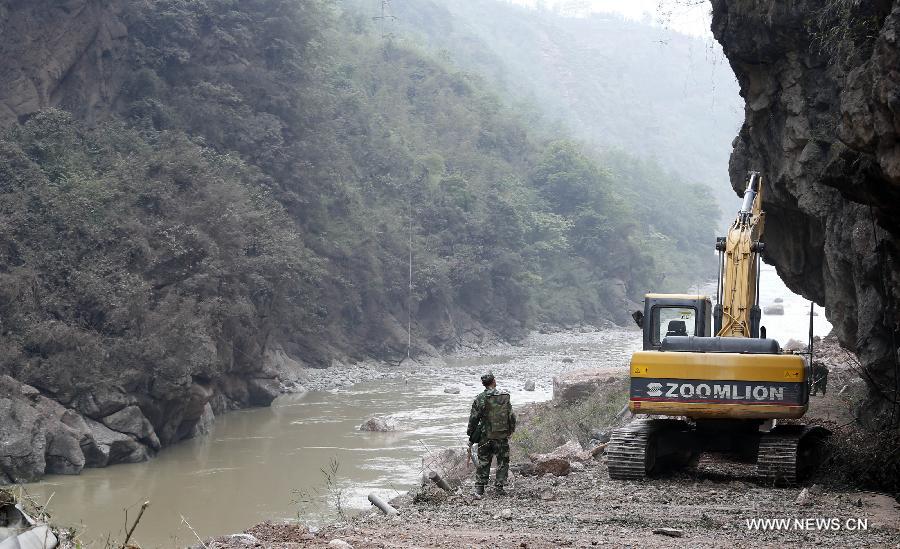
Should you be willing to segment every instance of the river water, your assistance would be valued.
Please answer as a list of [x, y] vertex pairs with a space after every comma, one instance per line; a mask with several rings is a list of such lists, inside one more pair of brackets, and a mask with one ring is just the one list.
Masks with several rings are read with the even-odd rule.
[[[233, 412], [218, 418], [211, 434], [178, 444], [145, 463], [86, 470], [79, 476], [53, 476], [25, 488], [41, 503], [52, 497], [48, 508], [58, 524], [76, 526], [87, 545], [102, 545], [108, 536], [122, 540], [126, 508], [131, 521], [143, 501], [151, 501], [134, 538], [144, 547], [181, 547], [197, 541], [187, 523], [202, 537], [238, 532], [263, 520], [301, 518], [308, 524], [332, 517], [335, 509], [315, 491], [325, 494], [323, 470], [337, 463], [336, 488], [345, 495], [343, 504], [348, 510], [367, 508], [366, 494], [373, 492], [388, 499], [418, 483], [421, 473], [421, 456], [430, 450], [463, 445], [469, 403], [480, 390], [479, 376], [488, 369], [494, 372], [502, 387], [510, 390], [515, 406], [551, 398], [553, 376], [566, 370], [603, 367], [625, 367], [630, 354], [640, 347], [640, 331], [616, 329], [589, 333], [536, 334], [519, 346], [501, 346], [474, 354], [451, 356], [439, 365], [406, 368], [390, 378], [366, 382], [328, 392], [318, 391], [280, 397], [272, 407]], [[761, 304], [765, 307], [781, 296], [786, 310], [783, 316], [763, 316], [770, 335], [785, 343], [789, 337], [805, 341], [808, 328], [808, 302], [788, 290], [768, 266], [762, 277]], [[396, 433], [360, 433], [358, 425], [375, 414], [386, 416], [398, 425]], [[825, 335], [831, 327], [821, 312], [815, 319], [817, 335]], [[536, 392], [527, 392], [522, 389], [527, 378], [536, 381]], [[460, 388], [459, 394], [444, 393], [450, 387]]]
[[[281, 397], [271, 407], [232, 412], [219, 417], [211, 434], [167, 448], [149, 462], [86, 470], [79, 476], [49, 476], [42, 482], [25, 487], [40, 503], [53, 496], [48, 508], [58, 524], [76, 526], [87, 543], [102, 546], [108, 534], [122, 540], [126, 507], [131, 521], [144, 500], [151, 502], [134, 536], [143, 547], [175, 547], [195, 543], [196, 539], [181, 517], [202, 537], [234, 533], [267, 519], [291, 519], [301, 513], [306, 523], [324, 520], [335, 511], [314, 496], [312, 504], [295, 504], [298, 489], [314, 495], [316, 489], [324, 493], [322, 468], [328, 469], [332, 461], [338, 464], [337, 487], [344, 493], [346, 509], [368, 508], [367, 493], [374, 492], [387, 499], [409, 489], [420, 480], [422, 454], [445, 447], [463, 446], [470, 402], [481, 389], [479, 375], [491, 369], [502, 387], [510, 390], [515, 405], [550, 399], [553, 375], [572, 369], [605, 366], [624, 368], [631, 353], [641, 345], [639, 331], [618, 329], [599, 332], [534, 335], [521, 346], [503, 346], [473, 355], [449, 357], [444, 365], [405, 369], [398, 377], [361, 383], [331, 392], [311, 392]], [[357, 426], [374, 414], [384, 415], [397, 424], [396, 433], [360, 433]], [[527, 392], [522, 389], [527, 378], [536, 381], [536, 392]], [[459, 394], [444, 393], [450, 387], [460, 388]]]

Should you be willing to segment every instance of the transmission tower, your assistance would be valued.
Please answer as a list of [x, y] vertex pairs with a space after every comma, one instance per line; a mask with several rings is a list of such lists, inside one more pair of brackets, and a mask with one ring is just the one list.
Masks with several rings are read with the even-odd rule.
[[390, 40], [394, 38], [394, 34], [392, 31], [392, 25], [398, 18], [393, 14], [391, 6], [391, 0], [380, 0], [380, 14], [372, 18], [379, 24], [380, 28], [381, 36], [383, 40]]

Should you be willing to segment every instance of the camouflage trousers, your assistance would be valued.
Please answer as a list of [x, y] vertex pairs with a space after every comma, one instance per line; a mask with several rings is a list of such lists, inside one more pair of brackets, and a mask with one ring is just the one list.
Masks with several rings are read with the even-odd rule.
[[500, 439], [496, 440], [487, 440], [479, 444], [477, 452], [478, 461], [475, 484], [483, 486], [487, 485], [490, 475], [490, 471], [492, 459], [496, 456], [497, 466], [496, 472], [495, 485], [502, 486], [506, 484], [509, 470], [510, 451], [508, 439]]

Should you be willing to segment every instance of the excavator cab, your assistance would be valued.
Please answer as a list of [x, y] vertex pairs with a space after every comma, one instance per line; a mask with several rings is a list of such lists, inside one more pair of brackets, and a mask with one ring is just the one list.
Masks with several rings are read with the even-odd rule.
[[643, 351], [659, 350], [665, 338], [675, 336], [695, 336], [710, 337], [712, 329], [712, 309], [711, 300], [708, 296], [681, 294], [661, 294], [651, 293], [645, 295], [643, 312], [635, 311], [632, 315], [635, 321], [643, 330]]

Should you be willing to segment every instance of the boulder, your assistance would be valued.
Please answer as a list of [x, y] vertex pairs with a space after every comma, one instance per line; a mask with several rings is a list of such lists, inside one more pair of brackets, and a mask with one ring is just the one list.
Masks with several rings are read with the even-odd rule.
[[608, 442], [611, 437], [611, 429], [596, 429], [590, 432], [590, 437], [592, 441], [596, 441], [597, 444], [604, 443]]
[[60, 422], [50, 428], [46, 434], [45, 474], [79, 474], [86, 465], [86, 458], [83, 452], [78, 436], [66, 428]]
[[611, 375], [610, 369], [581, 369], [554, 376], [553, 381], [553, 401], [557, 404], [573, 404], [589, 397], [595, 393], [599, 387], [610, 383], [610, 378], [614, 382], [617, 378]]
[[229, 540], [238, 544], [247, 546], [252, 547], [259, 545], [259, 540], [254, 536], [250, 534], [243, 533], [241, 534], [233, 534], [227, 537]]
[[37, 480], [45, 473], [76, 474], [82, 470], [86, 461], [80, 444], [82, 440], [88, 437], [88, 431], [75, 413], [56, 402], [44, 397], [33, 387], [21, 383], [7, 376], [0, 376], [0, 482], [25, 482]]
[[334, 549], [352, 549], [352, 545], [343, 540], [337, 538], [332, 540], [328, 543], [327, 547]]
[[248, 399], [247, 403], [252, 406], [269, 406], [281, 393], [281, 385], [277, 380], [268, 378], [253, 378], [247, 381]]
[[545, 454], [533, 454], [528, 457], [534, 461], [544, 458], [557, 458], [565, 460], [569, 462], [586, 462], [591, 460], [592, 456], [590, 452], [584, 450], [579, 443], [573, 440], [566, 443], [556, 448], [552, 452]]
[[82, 442], [90, 440], [91, 434], [82, 417], [74, 411], [63, 406], [57, 402], [45, 397], [31, 395], [31, 399], [37, 412], [42, 421], [42, 428], [46, 440], [45, 459], [45, 473], [52, 474], [79, 474], [85, 466], [86, 460], [81, 446]]
[[18, 383], [4, 375], [0, 380], [0, 482], [27, 482], [37, 480], [45, 471], [45, 455], [46, 441], [40, 425], [38, 414], [26, 399], [22, 398], [16, 386], [14, 394], [10, 394], [9, 382]]
[[359, 431], [380, 432], [389, 432], [395, 430], [395, 425], [384, 417], [373, 416], [359, 426]]
[[551, 474], [557, 476], [567, 476], [571, 471], [571, 466], [570, 462], [564, 459], [556, 457], [552, 457], [548, 454], [530, 456], [533, 461], [531, 471], [532, 474], [538, 475]]
[[90, 467], [102, 467], [118, 463], [133, 463], [146, 461], [149, 457], [146, 447], [129, 435], [113, 430], [101, 423], [88, 419], [87, 423], [92, 432], [96, 447], [96, 451], [92, 451], [91, 455], [86, 457]]
[[248, 385], [246, 379], [230, 374], [222, 375], [218, 380], [218, 385], [221, 393], [231, 401], [235, 402], [237, 407], [245, 405], [250, 401], [250, 395]]
[[104, 425], [115, 431], [131, 435], [137, 439], [142, 441], [155, 450], [160, 449], [160, 442], [151, 424], [143, 414], [137, 405], [128, 406], [117, 412], [105, 417], [101, 420]]
[[183, 412], [183, 421], [199, 420], [205, 412], [214, 393], [213, 389], [209, 385], [195, 382], [191, 384], [189, 395], [190, 394], [188, 402]]
[[[572, 470], [572, 463], [582, 464], [593, 459], [593, 454], [582, 449], [576, 441], [570, 441], [558, 447], [551, 452], [542, 454], [532, 454], [528, 456], [531, 461], [531, 466], [525, 466], [520, 468], [522, 475], [541, 475], [549, 473], [558, 476], [568, 475]], [[577, 469], [583, 470], [583, 465]]]
[[192, 430], [189, 436], [190, 438], [207, 435], [211, 432], [215, 420], [215, 416], [210, 403], [207, 403], [199, 419], [194, 425]]
[[767, 315], [771, 315], [778, 316], [785, 314], [784, 306], [781, 304], [774, 304], [764, 308], [763, 312]]
[[448, 387], [443, 389], [443, 392], [447, 394], [460, 394], [460, 389], [457, 387]]
[[813, 503], [812, 499], [813, 499], [809, 489], [803, 488], [795, 500], [795, 504], [802, 506], [809, 506]]
[[524, 385], [524, 390], [527, 391], [534, 391], [536, 387], [535, 381], [533, 380], [527, 380]]
[[112, 386], [107, 384], [99, 383], [86, 392], [76, 395], [72, 402], [72, 406], [83, 415], [93, 418], [100, 418], [114, 413], [136, 402], [134, 398], [126, 394], [118, 387]]

